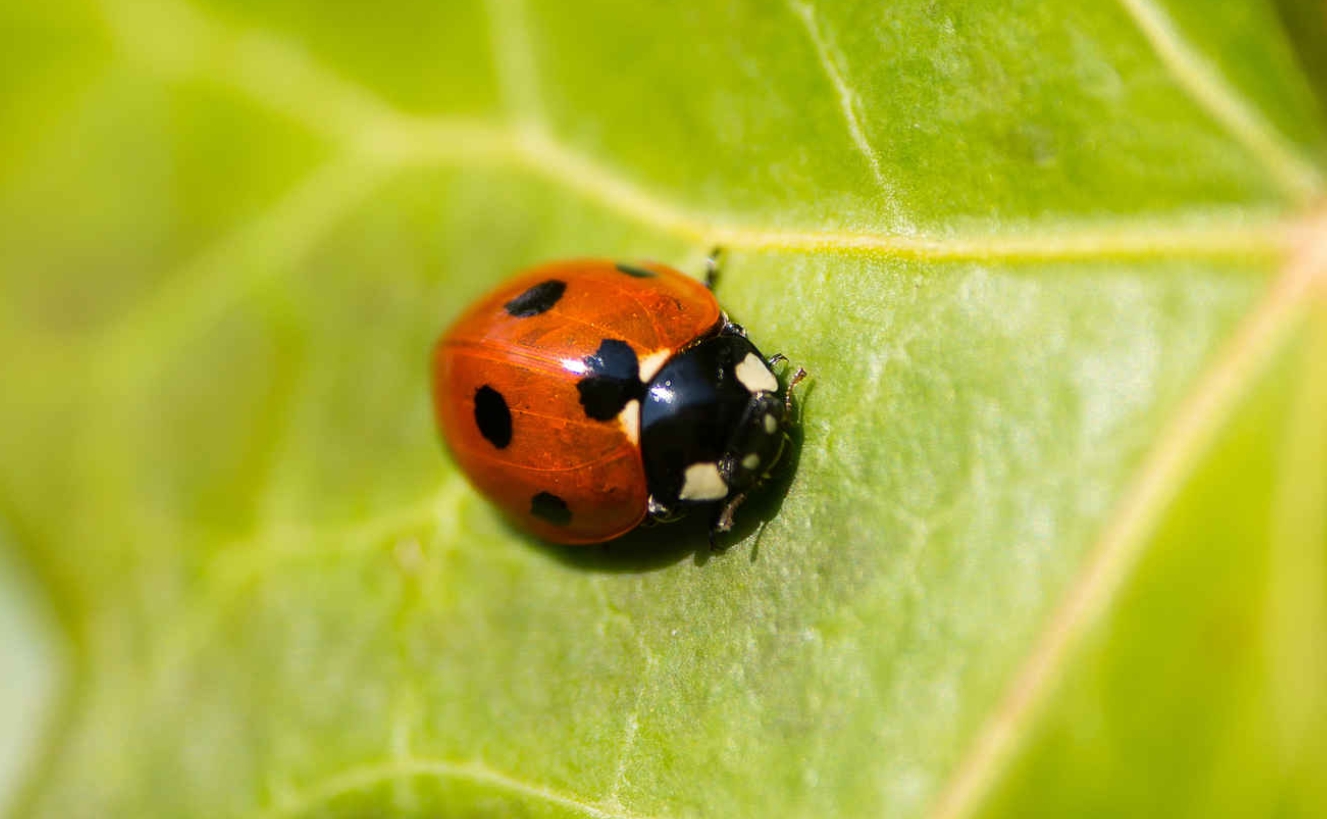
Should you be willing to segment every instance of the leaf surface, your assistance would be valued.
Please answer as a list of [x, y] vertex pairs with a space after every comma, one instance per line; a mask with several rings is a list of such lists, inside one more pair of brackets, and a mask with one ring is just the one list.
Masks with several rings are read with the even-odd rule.
[[[23, 644], [0, 714], [31, 738], [0, 755], [15, 816], [220, 816], [505, 815], [613, 817], [1198, 813], [1321, 813], [1327, 799], [1311, 767], [1327, 744], [1319, 665], [1326, 619], [1323, 353], [1327, 233], [1319, 205], [1327, 140], [1313, 60], [1284, 22], [1304, 13], [1295, 4], [1098, 0], [1063, 8], [1032, 2], [630, 4], [537, 2], [353, 4], [73, 1], [0, 10], [8, 48], [0, 63], [0, 366], [10, 387], [0, 409], [0, 516], [15, 594], [0, 594], [0, 630]], [[436, 442], [425, 371], [433, 338], [469, 301], [518, 268], [557, 257], [655, 258], [695, 272], [714, 243], [729, 250], [718, 296], [766, 352], [781, 351], [810, 371], [795, 471], [750, 506], [727, 552], [712, 554], [695, 522], [636, 534], [606, 549], [553, 550], [515, 532], [466, 486]], [[1257, 787], [1234, 793], [1236, 770]]]

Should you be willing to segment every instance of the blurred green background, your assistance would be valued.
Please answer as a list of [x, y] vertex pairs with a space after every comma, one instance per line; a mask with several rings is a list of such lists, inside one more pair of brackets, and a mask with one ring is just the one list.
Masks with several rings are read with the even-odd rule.
[[[1315, 0], [757, 2], [206, 0], [62, 0], [0, 5], [0, 807], [16, 817], [697, 816], [1327, 815], [1327, 211], [1323, 211], [1327, 10]], [[727, 552], [712, 553], [696, 524], [656, 529], [605, 548], [553, 550], [508, 527], [457, 475], [433, 432], [426, 374], [431, 341], [468, 301], [520, 267], [558, 257], [654, 258], [695, 273], [713, 243], [730, 252], [718, 296], [764, 350], [784, 352], [811, 372], [796, 470], [752, 505]]]

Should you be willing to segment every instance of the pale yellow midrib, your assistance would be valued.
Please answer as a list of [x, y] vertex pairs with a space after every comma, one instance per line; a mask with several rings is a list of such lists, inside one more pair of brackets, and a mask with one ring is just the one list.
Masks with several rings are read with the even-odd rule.
[[[430, 164], [480, 162], [525, 168], [660, 231], [687, 239], [724, 244], [734, 249], [857, 253], [941, 261], [1024, 261], [1091, 260], [1118, 258], [1223, 257], [1285, 253], [1294, 226], [1276, 216], [1258, 221], [1239, 215], [1226, 221], [1208, 218], [1191, 227], [1142, 223], [1078, 226], [1040, 225], [1020, 235], [927, 236], [829, 230], [775, 230], [727, 224], [649, 195], [619, 173], [582, 156], [535, 129], [522, 129], [475, 119], [412, 120], [260, 34], [238, 37], [180, 4], [144, 4], [140, 9], [167, 8], [188, 20], [182, 27], [160, 26], [129, 14], [137, 31], [170, 31], [179, 37], [176, 62], [164, 65], [144, 51], [148, 63], [164, 73], [218, 76], [259, 103], [275, 109], [342, 145], [349, 153], [394, 169]], [[1144, 498], [1118, 527], [1125, 534], [1106, 536], [1124, 552], [1140, 538], [1160, 501]], [[1294, 180], [1313, 179], [1307, 190], [1317, 192], [1316, 171], [1303, 175], [1292, 154], [1270, 171], [1287, 188], [1304, 188]], [[1034, 655], [1030, 665], [1042, 661], [1040, 673], [1051, 674], [1086, 620], [1073, 620], [1052, 655]], [[970, 812], [974, 791], [963, 791], [965, 769], [961, 769], [950, 793], [962, 792], [956, 802], [943, 803], [937, 815], [948, 816]], [[1252, 146], [1266, 141], [1256, 128], [1248, 129], [1246, 117], [1220, 113], [1216, 115]], [[984, 757], [979, 745], [976, 777], [991, 776], [998, 768], [997, 754]], [[1145, 469], [1139, 485], [1156, 485], [1179, 467]], [[467, 767], [422, 765], [418, 772], [447, 776]], [[1197, 412], [1207, 427], [1220, 421], [1219, 408]], [[131, 52], [136, 35], [121, 24], [115, 28]], [[285, 76], [289, 81], [274, 90], [263, 78]], [[1118, 555], [1115, 575], [1127, 569], [1129, 561]], [[107, 2], [112, 11], [128, 9], [132, 4]], [[194, 60], [186, 55], [191, 50], [214, 61]], [[1082, 610], [1092, 615], [1102, 603], [1098, 601]], [[1110, 596], [1108, 583], [1092, 594]], [[1014, 722], [1027, 719], [1021, 705]], [[1184, 452], [1167, 456], [1185, 462]], [[399, 767], [397, 775], [416, 775]]]
[[[722, 218], [700, 214], [650, 194], [619, 172], [567, 148], [522, 114], [513, 125], [472, 118], [421, 118], [401, 114], [365, 90], [342, 79], [277, 38], [262, 33], [231, 30], [183, 2], [167, 0], [145, 4], [106, 0], [107, 17], [122, 52], [164, 76], [219, 79], [240, 93], [342, 146], [343, 155], [330, 161], [270, 209], [205, 251], [159, 291], [111, 326], [98, 345], [107, 383], [125, 382], [153, 358], [148, 351], [173, 346], [188, 328], [204, 327], [246, 289], [299, 260], [331, 226], [389, 178], [405, 170], [430, 165], [481, 165], [518, 168], [659, 232], [694, 242], [756, 252], [815, 252], [937, 262], [1026, 262], [1275, 257], [1284, 252], [1290, 227], [1279, 215], [1194, 214], [1192, 223], [1157, 224], [1142, 220], [1079, 224], [1051, 223], [1012, 229], [1003, 234], [931, 235], [833, 229], [775, 229], [729, 223]], [[508, 72], [525, 105], [537, 105], [537, 91], [525, 65]], [[215, 276], [222, 268], [237, 270], [238, 275]]]
[[[667, 234], [692, 241], [723, 244], [735, 250], [858, 253], [937, 261], [1047, 261], [1150, 257], [1220, 258], [1282, 252], [1287, 225], [1275, 216], [1223, 212], [1192, 214], [1192, 224], [1161, 223], [1140, 219], [1078, 223], [1050, 222], [1011, 228], [1005, 233], [935, 235], [841, 228], [773, 229], [733, 223], [722, 216], [698, 213], [643, 190], [616, 169], [601, 164], [558, 142], [524, 115], [516, 126], [477, 118], [423, 118], [404, 115], [269, 35], [231, 31], [183, 3], [164, 1], [141, 5], [108, 0], [113, 28], [125, 50], [159, 73], [219, 79], [249, 98], [330, 139], [364, 161], [378, 161], [394, 169], [434, 164], [512, 166], [544, 177], [623, 216]], [[169, 31], [168, 43], [142, 35], [152, 31]]]

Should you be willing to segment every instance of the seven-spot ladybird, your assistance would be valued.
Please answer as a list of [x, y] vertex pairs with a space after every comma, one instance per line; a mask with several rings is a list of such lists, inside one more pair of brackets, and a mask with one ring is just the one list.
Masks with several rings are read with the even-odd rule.
[[433, 365], [435, 410], [445, 443], [471, 482], [513, 519], [543, 539], [564, 544], [596, 543], [621, 536], [646, 520], [668, 521], [701, 504], [715, 508], [710, 535], [730, 530], [735, 509], [768, 476], [784, 452], [791, 423], [791, 389], [806, 374], [799, 368], [783, 391], [771, 367], [784, 356], [764, 357], [720, 308], [709, 286], [663, 265], [581, 260], [544, 265], [517, 276], [472, 305], [436, 343]]

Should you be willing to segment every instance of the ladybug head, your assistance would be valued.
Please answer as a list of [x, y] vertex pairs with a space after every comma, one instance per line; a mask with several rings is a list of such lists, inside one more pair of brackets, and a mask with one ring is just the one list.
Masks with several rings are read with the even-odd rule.
[[734, 511], [750, 491], [767, 478], [780, 461], [788, 441], [789, 404], [768, 361], [736, 325], [728, 324], [717, 334], [703, 340], [670, 358], [646, 386], [641, 409], [641, 449], [650, 491], [650, 515], [657, 520], [676, 518], [690, 507], [708, 504], [717, 510], [712, 532], [729, 531]]

